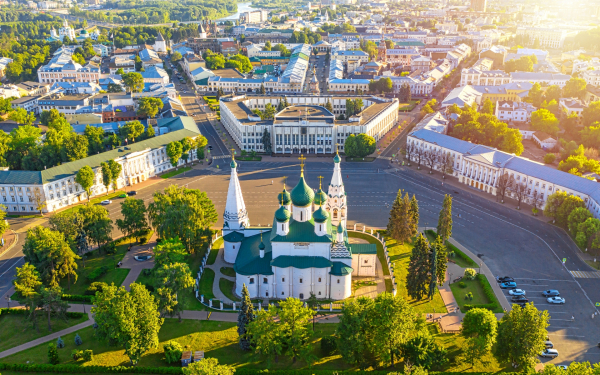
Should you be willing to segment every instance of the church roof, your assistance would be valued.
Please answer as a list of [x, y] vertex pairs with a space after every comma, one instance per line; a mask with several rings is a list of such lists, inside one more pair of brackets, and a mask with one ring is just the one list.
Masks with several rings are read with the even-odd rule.
[[262, 242], [265, 246], [263, 259], [260, 256], [260, 251], [259, 247], [261, 243], [261, 237], [258, 233], [252, 237], [247, 237], [243, 240], [234, 264], [234, 268], [235, 272], [244, 275], [254, 275], [258, 274], [265, 275], [272, 275], [273, 273], [270, 263], [272, 259], [272, 250], [271, 243], [267, 240], [266, 242], [264, 235], [268, 232], [264, 232]]
[[290, 204], [291, 200], [291, 197], [289, 192], [284, 188], [283, 192], [278, 194], [278, 203], [283, 203], [283, 205], [287, 205]]
[[285, 208], [285, 206], [281, 206], [280, 208], [276, 210], [275, 214], [275, 218], [278, 222], [282, 222], [283, 223], [289, 221], [289, 220], [291, 216], [292, 215], [290, 211]]
[[350, 244], [349, 247], [351, 251], [352, 254], [377, 254], [377, 248], [376, 244]]
[[342, 262], [332, 262], [333, 265], [331, 269], [330, 274], [334, 276], [345, 276], [350, 274], [353, 272], [353, 268], [349, 266]]
[[[314, 223], [314, 219], [304, 222], [295, 221], [292, 217], [289, 224], [289, 231], [287, 235], [283, 236], [278, 235], [275, 231], [271, 231], [270, 240], [272, 242], [302, 242], [325, 243], [331, 243], [333, 238], [333, 231], [329, 219], [327, 222], [327, 226], [326, 235], [318, 236], [315, 232]], [[274, 221], [273, 226], [277, 225], [277, 221]]]
[[341, 159], [342, 158], [340, 158], [338, 153], [335, 154], [337, 155], [335, 155], [333, 160], [335, 164], [336, 163], [340, 163]]
[[325, 268], [332, 267], [333, 263], [329, 260], [323, 257], [313, 256], [279, 256], [270, 262], [270, 265], [274, 267], [285, 268], [292, 267], [300, 269], [313, 268]]
[[291, 199], [294, 206], [299, 207], [305, 207], [309, 205], [313, 202], [314, 198], [314, 192], [306, 183], [303, 175], [301, 175], [300, 179], [297, 185], [292, 189], [291, 194]]
[[313, 218], [315, 222], [322, 223], [326, 221], [329, 217], [329, 216], [328, 212], [324, 209], [322, 205], [313, 213]]
[[327, 194], [321, 189], [320, 188], [315, 196], [314, 201], [315, 206], [316, 205], [322, 205], [326, 203], [327, 199]]
[[156, 41], [165, 41], [165, 40], [161, 33], [159, 32], [157, 36]]
[[242, 233], [236, 232], [232, 232], [222, 237], [227, 242], [241, 242], [245, 237]]

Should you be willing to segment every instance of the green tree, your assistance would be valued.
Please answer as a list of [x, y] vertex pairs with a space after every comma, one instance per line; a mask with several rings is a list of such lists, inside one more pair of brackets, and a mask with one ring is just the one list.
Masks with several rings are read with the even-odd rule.
[[155, 131], [153, 126], [149, 125], [148, 125], [147, 129], [146, 127], [145, 138], [151, 138], [155, 136]]
[[3, 237], [4, 233], [10, 228], [10, 226], [9, 222], [5, 219], [7, 214], [7, 207], [4, 205], [0, 204], [0, 238]]
[[186, 258], [187, 254], [185, 247], [178, 238], [171, 238], [162, 241], [154, 247], [153, 251], [155, 263], [154, 264], [154, 269], [157, 270], [162, 267], [169, 264], [176, 263], [184, 262]]
[[371, 314], [374, 308], [375, 303], [373, 299], [361, 296], [355, 299], [348, 300], [342, 307], [342, 312], [339, 318], [339, 323], [336, 329], [337, 344], [338, 350], [345, 362], [360, 369], [364, 370], [377, 363], [377, 352], [373, 342], [374, 338], [373, 334], [374, 330], [372, 318]]
[[429, 271], [430, 272], [429, 244], [423, 235], [419, 234], [416, 239], [410, 258], [406, 282], [407, 292], [410, 297], [420, 301], [427, 292], [430, 279]]
[[582, 115], [582, 124], [587, 127], [595, 123], [600, 121], [600, 101], [593, 101], [588, 106], [583, 108]]
[[448, 362], [446, 349], [442, 346], [436, 343], [435, 339], [428, 333], [420, 333], [411, 338], [405, 343], [401, 347], [405, 362], [409, 362], [411, 365], [420, 367], [425, 369], [429, 369], [435, 365], [436, 367], [441, 366]]
[[252, 304], [248, 290], [244, 283], [242, 291], [242, 300], [239, 313], [238, 314], [237, 332], [238, 332], [240, 348], [245, 351], [249, 351], [251, 348], [251, 338], [247, 333], [247, 327], [254, 319], [255, 312]]
[[326, 104], [325, 105], [325, 110], [326, 108], [329, 112], [333, 113], [333, 107], [330, 100], [328, 99]]
[[275, 113], [275, 107], [273, 106], [269, 103], [268, 103], [265, 105], [264, 116], [265, 119], [271, 119], [274, 117]]
[[271, 136], [268, 130], [265, 128], [263, 132], [262, 138], [261, 140], [263, 144], [263, 148], [266, 154], [272, 153], [272, 149]]
[[107, 93], [118, 93], [123, 92], [123, 89], [121, 85], [114, 83], [109, 83], [107, 87]]
[[79, 211], [79, 215], [81, 215], [82, 221], [82, 227], [90, 241], [99, 246], [108, 242], [112, 239], [111, 235], [113, 227], [112, 225], [112, 221], [109, 217], [108, 210], [102, 206], [88, 204], [80, 207]]
[[113, 186], [113, 190], [116, 191], [119, 176], [121, 173], [122, 169], [122, 165], [119, 163], [111, 159], [107, 163], [109, 167], [111, 175], [112, 184]]
[[97, 154], [104, 151], [104, 130], [100, 127], [98, 127], [87, 125], [84, 131], [84, 135], [88, 140], [88, 151], [90, 155]]
[[176, 51], [171, 55], [171, 61], [174, 62], [180, 61], [183, 57], [180, 52]]
[[453, 225], [452, 216], [452, 196], [448, 194], [449, 195], [445, 195], [441, 211], [440, 211], [438, 220], [437, 233], [442, 239], [444, 241], [448, 240], [452, 235], [452, 223]]
[[419, 209], [418, 202], [415, 195], [413, 193], [413, 196], [410, 201], [410, 206], [409, 211], [410, 221], [408, 222], [409, 228], [410, 233], [412, 238], [416, 236], [418, 232], [419, 214]]
[[146, 208], [143, 199], [136, 199], [128, 196], [121, 204], [121, 213], [124, 219], [117, 219], [116, 222], [117, 226], [126, 236], [135, 237], [139, 237], [142, 233], [144, 231], [148, 230], [149, 228], [146, 216]]
[[346, 156], [351, 157], [357, 157], [358, 153], [357, 146], [356, 137], [354, 134], [350, 134], [346, 139], [344, 145], [344, 149]]
[[176, 341], [170, 341], [163, 345], [163, 349], [165, 356], [166, 361], [168, 364], [180, 362], [183, 349], [181, 345]]
[[346, 99], [346, 104], [345, 108], [346, 112], [346, 118], [349, 118], [355, 114], [354, 103], [355, 102], [351, 99]]
[[129, 292], [122, 286], [118, 288], [112, 284], [96, 294], [94, 300], [95, 306], [91, 308], [97, 325], [96, 334], [101, 338], [117, 344], [125, 349], [125, 353], [133, 365], [137, 364], [142, 355], [151, 349], [159, 347], [158, 333], [163, 323], [163, 319], [161, 318], [154, 298], [142, 284], [132, 283]]
[[373, 137], [363, 133], [357, 135], [355, 139], [357, 152], [356, 157], [363, 158], [375, 152], [376, 148], [376, 142]]
[[572, 97], [582, 99], [585, 97], [586, 89], [586, 82], [583, 78], [571, 77], [566, 83], [563, 89], [563, 96], [568, 98]]
[[544, 163], [547, 164], [553, 164], [556, 159], [556, 154], [552, 153], [547, 153], [544, 157]]
[[143, 91], [144, 87], [144, 81], [143, 77], [140, 73], [136, 72], [130, 72], [121, 75], [123, 83], [127, 89], [131, 92], [138, 93]]
[[312, 350], [311, 338], [314, 332], [309, 328], [312, 318], [315, 313], [312, 309], [304, 306], [303, 302], [298, 299], [289, 297], [285, 300], [280, 302], [280, 306], [279, 317], [284, 335], [283, 343], [287, 349], [285, 353], [287, 356], [291, 357], [294, 363], [298, 357], [311, 365], [314, 360]]
[[493, 102], [488, 98], [484, 101], [483, 106], [483, 107], [480, 113], [493, 115], [495, 107]]
[[163, 315], [173, 316], [177, 314], [181, 323], [181, 313], [183, 310], [183, 305], [178, 301], [177, 296], [181, 296], [185, 291], [190, 289], [194, 286], [195, 282], [187, 263], [172, 263], [161, 266], [156, 273], [156, 284], [159, 303], [159, 311], [163, 311]]
[[546, 109], [541, 108], [531, 114], [531, 120], [532, 128], [537, 131], [541, 131], [553, 136], [556, 136], [559, 130], [558, 123], [559, 123], [556, 117], [553, 113]]
[[583, 223], [588, 219], [594, 217], [591, 213], [587, 208], [581, 207], [577, 207], [572, 210], [568, 216], [567, 223], [568, 229], [572, 236], [576, 238], [578, 233], [579, 226]]
[[568, 196], [566, 192], [562, 191], [558, 191], [548, 196], [543, 212], [545, 216], [551, 217], [556, 220], [558, 212], [558, 210], [564, 201]]
[[577, 231], [576, 241], [577, 245], [583, 248], [592, 248], [596, 249], [600, 247], [597, 240], [592, 242], [592, 239], [596, 239], [600, 230], [600, 220], [593, 218], [588, 218], [587, 220], [579, 225]]
[[223, 365], [218, 363], [218, 359], [214, 358], [206, 358], [202, 360], [192, 363], [186, 367], [182, 369], [184, 375], [233, 375], [235, 372], [235, 368], [229, 365]]
[[479, 308], [474, 308], [467, 311], [463, 319], [461, 335], [466, 338], [467, 343], [463, 350], [467, 361], [474, 365], [476, 360], [480, 360], [486, 355], [490, 353], [496, 341], [498, 322], [493, 312], [487, 309]]
[[262, 50], [265, 51], [271, 51], [272, 47], [271, 43], [270, 41], [266, 41], [266, 42]]
[[526, 101], [532, 103], [535, 107], [539, 108], [540, 107], [543, 100], [544, 93], [543, 92], [540, 84], [536, 82], [537, 83], [534, 83], [527, 96]]
[[17, 108], [15, 109], [9, 113], [8, 118], [9, 119], [18, 123], [19, 124], [32, 125], [35, 121], [36, 120], [35, 116], [33, 112], [28, 112], [23, 108]]
[[564, 200], [560, 206], [557, 210], [556, 215], [556, 223], [564, 228], [568, 228], [568, 218], [572, 211], [579, 207], [583, 208], [585, 207], [585, 203], [580, 197], [572, 195], [568, 195]]
[[252, 346], [257, 354], [266, 357], [268, 368], [273, 360], [277, 360], [278, 356], [282, 353], [284, 345], [284, 334], [282, 325], [275, 320], [278, 316], [280, 309], [271, 304], [268, 309], [259, 310], [255, 315], [254, 320], [249, 323], [246, 328], [246, 333], [250, 338]]
[[122, 137], [126, 140], [131, 140], [132, 143], [134, 143], [136, 138], [137, 138], [143, 134], [145, 129], [144, 125], [139, 121], [135, 120], [133, 121], [129, 121], [123, 126], [119, 130]]
[[76, 175], [75, 182], [79, 184], [86, 193], [89, 202], [91, 193], [91, 187], [94, 185], [95, 175], [91, 167], [86, 165], [86, 166], [80, 168]]
[[549, 315], [547, 310], [540, 311], [531, 303], [527, 303], [524, 308], [514, 305], [512, 309], [504, 314], [498, 327], [497, 344], [503, 350], [498, 350], [496, 354], [498, 358], [503, 361], [507, 361], [517, 365], [524, 371], [531, 370], [538, 361], [537, 357], [545, 348], [544, 343], [548, 334], [547, 329], [549, 325]]
[[56, 344], [52, 343], [48, 343], [48, 359], [50, 363], [51, 364], [55, 365], [59, 363], [60, 361]]
[[74, 254], [65, 238], [63, 234], [45, 227], [38, 226], [28, 230], [23, 247], [23, 252], [26, 261], [35, 267], [45, 284], [51, 286], [58, 286], [62, 277], [68, 277], [70, 289], [70, 280], [72, 275], [77, 281], [77, 275], [75, 271], [77, 267], [75, 260], [79, 258]]
[[150, 97], [144, 97], [139, 100], [137, 113], [139, 116], [143, 116], [151, 118], [155, 118], [158, 113], [164, 107], [164, 103], [160, 98]]
[[16, 267], [16, 278], [12, 281], [16, 292], [20, 294], [25, 299], [25, 303], [31, 312], [37, 308], [36, 304], [37, 298], [39, 295], [42, 284], [39, 273], [33, 265], [27, 262], [21, 267]]
[[437, 269], [438, 261], [437, 254], [438, 244], [443, 248], [443, 244], [440, 238], [438, 236], [435, 244], [431, 244], [429, 254], [430, 278], [428, 290], [428, 297], [431, 301], [434, 298], [436, 290], [437, 284], [437, 276], [438, 272]]
[[103, 184], [107, 190], [106, 193], [108, 196], [108, 191], [112, 181], [112, 173], [109, 166], [107, 162], [102, 162], [101, 165], [102, 180]]
[[52, 109], [49, 111], [44, 109], [40, 115], [40, 122], [44, 125], [48, 126], [56, 121], [60, 119], [65, 119], [65, 115], [61, 113], [56, 109]]
[[399, 243], [404, 243], [412, 238], [411, 234], [410, 225], [411, 218], [409, 213], [410, 207], [410, 203], [408, 193], [405, 194], [404, 199], [402, 196], [402, 190], [400, 189], [394, 202], [393, 202], [387, 227], [387, 234]]
[[180, 142], [176, 141], [174, 141], [167, 144], [166, 151], [168, 157], [169, 157], [171, 165], [176, 168], [178, 164], [183, 152], [183, 147]]
[[179, 237], [189, 253], [191, 253], [203, 243], [202, 238], [210, 233], [211, 226], [217, 221], [218, 215], [212, 202], [205, 193], [198, 190], [184, 188], [171, 185], [163, 191], [155, 191], [153, 198], [153, 202], [148, 205], [148, 215], [151, 225], [161, 238], [170, 238]]
[[544, 96], [548, 102], [554, 101], [558, 102], [561, 97], [563, 97], [563, 90], [557, 85], [552, 85], [545, 90]]
[[436, 274], [435, 275], [436, 281], [437, 279], [437, 284], [441, 285], [445, 282], [446, 278], [447, 262], [447, 250], [441, 237], [437, 236], [436, 240], [431, 244], [430, 249], [432, 253], [435, 251], [436, 257], [436, 264], [435, 271], [434, 273], [432, 267], [432, 275]]

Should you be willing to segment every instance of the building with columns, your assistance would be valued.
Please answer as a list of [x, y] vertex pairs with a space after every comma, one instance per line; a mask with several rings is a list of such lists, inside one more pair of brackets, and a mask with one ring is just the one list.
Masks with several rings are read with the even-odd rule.
[[289, 193], [284, 186], [276, 198], [280, 207], [275, 211], [272, 227], [252, 227], [250, 223], [237, 173], [237, 162], [231, 161], [231, 174], [224, 216], [223, 234], [225, 262], [232, 263], [236, 274], [235, 294], [241, 295], [243, 286], [247, 287], [251, 298], [284, 299], [290, 297], [306, 300], [313, 294], [320, 299], [343, 299], [351, 296], [353, 277], [376, 276], [377, 250], [375, 244], [349, 244], [346, 227], [347, 219], [347, 199], [340, 166], [341, 159], [337, 153], [333, 159], [334, 167], [327, 194], [320, 187], [316, 193], [306, 182], [302, 162], [299, 182]]
[[[600, 186], [597, 182], [554, 169], [532, 160], [503, 152], [487, 146], [479, 145], [458, 139], [426, 129], [420, 129], [410, 134], [407, 138], [408, 157], [414, 162], [428, 157], [432, 153], [437, 156], [444, 155], [451, 156], [452, 174], [460, 182], [493, 195], [501, 195], [501, 176], [505, 175], [509, 186], [506, 190], [506, 196], [515, 198], [518, 190], [525, 191], [523, 202], [543, 208], [549, 196], [558, 191], [563, 191], [570, 195], [578, 196], [584, 201], [586, 206], [596, 218], [600, 218]], [[436, 163], [434, 169], [439, 170], [443, 169], [441, 163]]]

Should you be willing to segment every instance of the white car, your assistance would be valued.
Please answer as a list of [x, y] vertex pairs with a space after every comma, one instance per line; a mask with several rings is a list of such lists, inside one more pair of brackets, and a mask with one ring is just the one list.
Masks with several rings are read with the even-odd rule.
[[566, 302], [564, 298], [556, 296], [557, 297], [551, 297], [547, 299], [548, 304], [549, 303], [556, 304], [565, 304], [565, 302]]
[[112, 201], [110, 200], [105, 200], [101, 201], [101, 204], [104, 205], [108, 205], [112, 203]]
[[558, 357], [559, 354], [557, 350], [555, 349], [545, 349], [544, 351], [540, 353], [540, 356], [543, 357], [550, 358], [554, 358]]
[[556, 367], [566, 371], [568, 368], [568, 366], [566, 365], [560, 365], [556, 366]]
[[509, 290], [509, 294], [515, 296], [524, 295], [522, 296], [526, 295], [526, 292], [524, 290], [520, 289], [512, 289], [514, 290]]

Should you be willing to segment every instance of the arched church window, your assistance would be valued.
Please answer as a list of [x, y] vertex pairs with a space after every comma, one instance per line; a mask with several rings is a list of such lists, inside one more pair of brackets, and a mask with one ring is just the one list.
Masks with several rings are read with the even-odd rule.
[[266, 292], [266, 297], [270, 296], [269, 295], [269, 293], [267, 290]]
[[304, 299], [304, 294], [302, 293], [300, 293], [299, 297], [300, 299]]
[[341, 283], [340, 282], [339, 278], [338, 280], [337, 278], [337, 284]]
[[263, 283], [266, 284], [268, 283], [268, 279], [267, 278], [263, 278]]
[[254, 278], [250, 278], [249, 283], [250, 284], [254, 284]]
[[339, 210], [335, 209], [333, 211], [333, 218], [336, 219], [337, 219], [338, 215], [338, 211]]
[[300, 221], [303, 221], [303, 214], [301, 210], [300, 213]]
[[322, 225], [319, 225], [319, 231], [322, 231]]
[[321, 282], [321, 278], [318, 278], [318, 282]]

